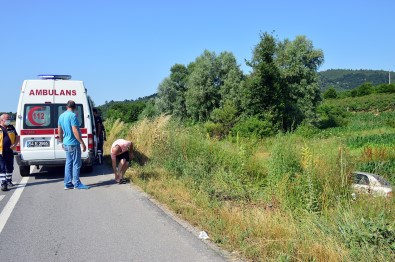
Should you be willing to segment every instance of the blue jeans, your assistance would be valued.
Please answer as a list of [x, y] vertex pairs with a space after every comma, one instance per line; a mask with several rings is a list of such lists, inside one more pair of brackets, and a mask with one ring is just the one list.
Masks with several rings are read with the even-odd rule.
[[80, 176], [81, 162], [81, 150], [80, 145], [64, 145], [64, 149], [66, 152], [65, 174], [64, 177], [64, 186], [67, 187], [73, 187], [71, 186], [77, 187], [81, 182], [79, 176]]

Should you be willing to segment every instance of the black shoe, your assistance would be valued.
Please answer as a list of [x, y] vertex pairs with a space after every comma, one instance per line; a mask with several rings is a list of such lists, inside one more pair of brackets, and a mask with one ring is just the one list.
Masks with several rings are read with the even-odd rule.
[[4, 191], [8, 191], [8, 188], [7, 183], [3, 183], [5, 184], [1, 184], [1, 190]]
[[119, 181], [119, 184], [126, 184], [127, 182], [127, 180], [123, 178]]
[[8, 186], [14, 186], [16, 185], [11, 182], [13, 181], [7, 181]]

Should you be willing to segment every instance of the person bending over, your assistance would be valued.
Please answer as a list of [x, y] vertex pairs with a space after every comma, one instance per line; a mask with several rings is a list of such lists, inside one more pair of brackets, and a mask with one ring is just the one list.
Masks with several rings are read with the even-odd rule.
[[[133, 146], [132, 142], [123, 139], [119, 139], [115, 141], [114, 142], [111, 147], [111, 154], [112, 166], [114, 173], [115, 177], [115, 181], [120, 184], [125, 184], [126, 180], [124, 179], [124, 175], [126, 171], [129, 166], [129, 162], [133, 159]], [[117, 161], [118, 163], [118, 170], [117, 167]]]

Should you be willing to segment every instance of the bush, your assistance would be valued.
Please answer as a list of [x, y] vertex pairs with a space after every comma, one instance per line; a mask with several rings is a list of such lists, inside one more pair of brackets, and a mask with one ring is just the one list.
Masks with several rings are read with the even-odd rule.
[[376, 90], [377, 93], [395, 93], [395, 84], [380, 84], [382, 85], [378, 85], [375, 90]]
[[255, 117], [250, 117], [246, 119], [238, 122], [231, 130], [232, 134], [235, 135], [237, 134], [242, 137], [256, 137], [261, 138], [267, 136], [271, 136], [275, 134], [276, 133], [276, 129], [275, 128], [270, 122], [261, 120]]
[[209, 121], [205, 123], [204, 126], [206, 133], [209, 134], [210, 137], [214, 137], [219, 138], [223, 137], [225, 134], [225, 128], [222, 124], [218, 123], [214, 123], [214, 122]]
[[334, 99], [338, 97], [337, 93], [334, 87], [331, 87], [329, 88], [324, 92], [323, 97], [326, 99]]
[[351, 91], [351, 96], [353, 97], [357, 97], [369, 95], [373, 93], [374, 88], [372, 84], [373, 83], [367, 82], [356, 88], [352, 90]]
[[339, 107], [329, 105], [325, 104], [323, 104], [318, 107], [317, 112], [319, 116], [319, 124], [318, 122], [319, 127], [323, 129], [332, 127], [345, 126], [347, 123], [347, 112], [343, 109]]
[[302, 137], [309, 138], [313, 137], [315, 135], [319, 134], [320, 130], [316, 127], [313, 125], [306, 122], [304, 122], [300, 125], [299, 125], [295, 131], [295, 134], [301, 135]]
[[213, 122], [209, 122], [205, 124], [206, 131], [210, 134], [210, 136], [222, 137], [226, 136], [234, 125], [237, 120], [238, 116], [237, 117], [238, 112], [236, 106], [230, 101], [226, 101], [223, 107], [214, 109], [211, 114], [210, 117]]

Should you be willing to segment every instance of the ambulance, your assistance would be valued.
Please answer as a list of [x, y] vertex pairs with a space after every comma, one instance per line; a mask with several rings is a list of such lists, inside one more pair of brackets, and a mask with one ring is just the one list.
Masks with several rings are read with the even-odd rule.
[[95, 124], [92, 103], [88, 95], [85, 87], [83, 81], [71, 80], [71, 75], [39, 75], [39, 79], [33, 80], [25, 80], [22, 86], [17, 110], [16, 123], [16, 129], [20, 137], [20, 141], [14, 153], [20, 172], [21, 176], [30, 176], [30, 166], [65, 166], [66, 155], [61, 143], [58, 140], [58, 118], [66, 109], [66, 105], [69, 100], [75, 101], [76, 105], [75, 112], [79, 121], [82, 138], [87, 146], [87, 150], [82, 153], [82, 166], [88, 171], [92, 171], [97, 152], [97, 145]]

